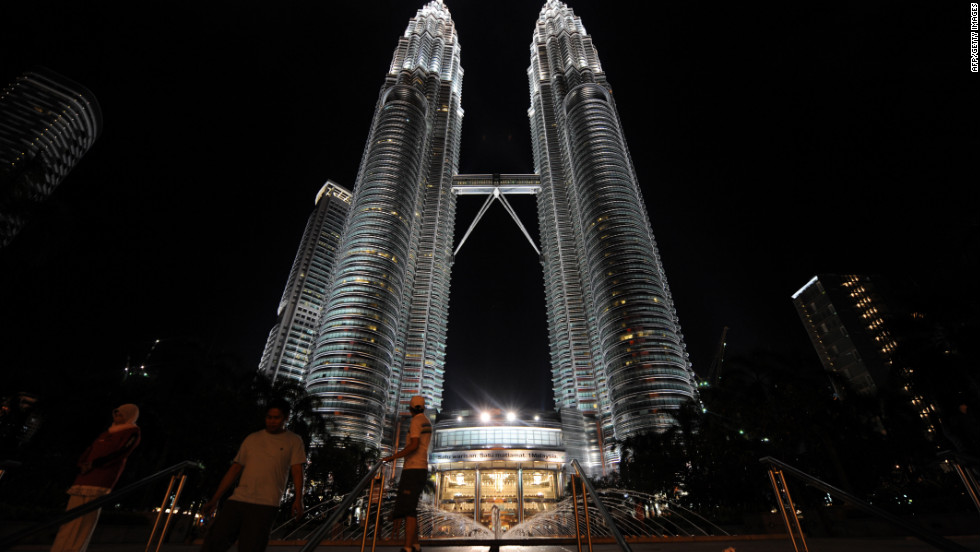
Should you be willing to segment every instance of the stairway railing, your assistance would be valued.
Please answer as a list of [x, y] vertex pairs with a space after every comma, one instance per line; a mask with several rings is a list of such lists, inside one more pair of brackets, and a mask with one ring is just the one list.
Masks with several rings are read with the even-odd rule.
[[[116, 502], [120, 497], [131, 493], [170, 475], [171, 479], [166, 493], [152, 530], [146, 551], [150, 550], [163, 513], [169, 510], [165, 524], [160, 534], [156, 549], [159, 550], [169, 525], [186, 478], [184, 470], [188, 468], [203, 469], [202, 465], [195, 461], [185, 461], [169, 467], [129, 485], [78, 507], [72, 509], [50, 520], [14, 533], [3, 538], [0, 542], [0, 551], [8, 549], [21, 540], [37, 533], [57, 527], [93, 511], [100, 509], [107, 504]], [[178, 480], [177, 489], [171, 501], [171, 491]], [[168, 499], [172, 507], [167, 507]]]
[[952, 467], [959, 477], [978, 512], [980, 512], [980, 485], [977, 480], [974, 470], [977, 465], [977, 459], [951, 451], [947, 451], [940, 454], [940, 458], [948, 465]]
[[[762, 463], [769, 464], [770, 478], [777, 497], [782, 504], [781, 492], [785, 489], [785, 480], [782, 475], [783, 472], [793, 476], [809, 486], [816, 488], [850, 504], [863, 511], [901, 528], [921, 540], [940, 549], [955, 552], [969, 552], [969, 549], [945, 538], [916, 524], [874, 506], [849, 493], [831, 485], [811, 475], [772, 457], [767, 456], [760, 459]], [[799, 521], [791, 501], [789, 508], [783, 510], [784, 517], [791, 540], [794, 537], [793, 525], [788, 517], [791, 513], [795, 520], [795, 527], [800, 528]], [[780, 480], [783, 485], [783, 489], [778, 488], [777, 484]], [[798, 538], [802, 539], [802, 530], [800, 529]], [[803, 542], [804, 551], [806, 549], [805, 542]]]
[[[581, 467], [577, 460], [573, 459], [572, 464], [584, 487], [593, 501], [597, 510], [603, 518], [614, 538], [623, 552], [632, 552], [631, 548], [628, 544], [609, 513], [601, 501], [599, 496], [585, 475], [584, 471]], [[589, 533], [589, 546], [591, 551], [591, 528], [589, 527], [588, 518], [586, 517], [587, 532]], [[583, 504], [586, 510], [586, 516], [588, 516], [587, 511], [587, 504], [585, 500], [585, 494], [583, 491]], [[573, 481], [573, 491], [575, 489]], [[578, 525], [576, 518], [576, 528]]]
[[381, 467], [384, 463], [378, 462], [346, 496], [342, 502], [335, 508], [333, 514], [308, 536], [307, 541], [300, 550], [300, 552], [310, 552], [318, 546], [328, 532], [340, 519], [364, 489], [373, 479], [375, 474]]

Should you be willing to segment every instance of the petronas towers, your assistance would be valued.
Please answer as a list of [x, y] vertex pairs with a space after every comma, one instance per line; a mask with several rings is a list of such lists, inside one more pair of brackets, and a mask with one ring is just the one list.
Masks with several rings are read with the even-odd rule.
[[[555, 402], [562, 415], [580, 420], [589, 444], [580, 461], [592, 467], [618, 460], [614, 443], [638, 432], [663, 429], [674, 423], [673, 413], [684, 403], [698, 400], [682, 335], [611, 91], [590, 36], [569, 7], [557, 0], [547, 0], [534, 29], [528, 73], [531, 102], [529, 113], [535, 168], [541, 184], [537, 202]], [[457, 173], [462, 123], [460, 45], [448, 7], [434, 0], [417, 12], [399, 42], [378, 100], [346, 221], [337, 244], [329, 281], [325, 287], [303, 381], [322, 401], [322, 410], [337, 430], [376, 448], [393, 446], [397, 418], [413, 395], [425, 395], [429, 408], [440, 409], [443, 387], [456, 199], [453, 184]]]

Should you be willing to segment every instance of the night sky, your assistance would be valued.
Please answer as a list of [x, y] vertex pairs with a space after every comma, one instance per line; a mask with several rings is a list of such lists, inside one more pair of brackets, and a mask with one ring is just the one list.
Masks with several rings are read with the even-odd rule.
[[[374, 105], [398, 38], [422, 2], [384, 0], [367, 3], [141, 3], [7, 2], [0, 10], [0, 83], [39, 63], [91, 88], [105, 113], [102, 136], [16, 241], [0, 253], [0, 369], [8, 383], [43, 392], [71, 380], [64, 375], [123, 369], [128, 357], [140, 360], [154, 339], [191, 339], [256, 367], [317, 189], [328, 179], [353, 188]], [[706, 373], [723, 327], [728, 326], [730, 355], [763, 350], [816, 361], [789, 296], [818, 272], [906, 275], [930, 282], [942, 271], [953, 271], [977, 225], [978, 75], [969, 72], [969, 3], [934, 3], [917, 8], [891, 2], [790, 3], [596, 2], [571, 2], [592, 37], [614, 93], [696, 372]], [[549, 408], [551, 395], [541, 267], [534, 252], [498, 205], [493, 208], [461, 251], [453, 270], [445, 407], [458, 408], [488, 404]], [[460, 173], [531, 173], [533, 166], [527, 115], [529, 44], [541, 1], [449, 1], [462, 46], [464, 120]], [[456, 228], [460, 237], [483, 200], [471, 197], [460, 200]], [[536, 237], [536, 217], [532, 198], [514, 198], [512, 202]]]

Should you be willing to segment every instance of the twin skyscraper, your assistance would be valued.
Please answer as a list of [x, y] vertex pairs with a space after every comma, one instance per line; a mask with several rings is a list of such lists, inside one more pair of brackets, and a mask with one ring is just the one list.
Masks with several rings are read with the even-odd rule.
[[[462, 123], [460, 45], [448, 7], [434, 0], [417, 12], [399, 42], [379, 97], [353, 194], [330, 182], [321, 191], [279, 308], [279, 321], [270, 334], [260, 369], [272, 376], [296, 378], [321, 400], [321, 412], [332, 421], [335, 431], [380, 449], [393, 446], [397, 418], [413, 395], [424, 395], [430, 408], [440, 409], [444, 377], [457, 174]], [[534, 29], [528, 73], [531, 103], [529, 112], [535, 168], [540, 182], [537, 203], [555, 402], [563, 418], [579, 420], [588, 444], [577, 459], [589, 470], [619, 461], [615, 443], [633, 434], [670, 427], [677, 409], [697, 399], [696, 385], [666, 279], [610, 89], [590, 36], [569, 7], [557, 0], [546, 1]]]

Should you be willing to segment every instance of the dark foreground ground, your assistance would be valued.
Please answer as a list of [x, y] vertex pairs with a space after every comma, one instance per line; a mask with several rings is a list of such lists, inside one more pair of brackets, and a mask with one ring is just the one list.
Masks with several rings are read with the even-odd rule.
[[[760, 538], [742, 537], [720, 538], [716, 540], [643, 543], [631, 543], [632, 552], [723, 552], [731, 549], [735, 552], [793, 552], [793, 545], [788, 539], [764, 536]], [[913, 538], [809, 538], [806, 542], [809, 552], [896, 552], [933, 551], [938, 549]], [[524, 546], [500, 546], [500, 552], [578, 552], [577, 546], [571, 545]], [[92, 544], [87, 552], [139, 552], [144, 550], [146, 544]], [[423, 547], [423, 552], [489, 552], [489, 546], [441, 546], [429, 545]], [[961, 537], [949, 537], [952, 541], [968, 549], [980, 552], [980, 535]], [[200, 546], [196, 544], [165, 544], [159, 552], [196, 552]], [[347, 546], [322, 546], [318, 549], [329, 552], [359, 552], [361, 547]], [[298, 552], [301, 546], [292, 544], [288, 545], [276, 544], [269, 547], [268, 552]], [[10, 549], [23, 552], [46, 551], [48, 547], [40, 545], [23, 545]], [[603, 544], [593, 546], [593, 552], [619, 552], [618, 546]], [[398, 552], [398, 546], [377, 546], [377, 552]], [[589, 551], [583, 547], [583, 552]]]

